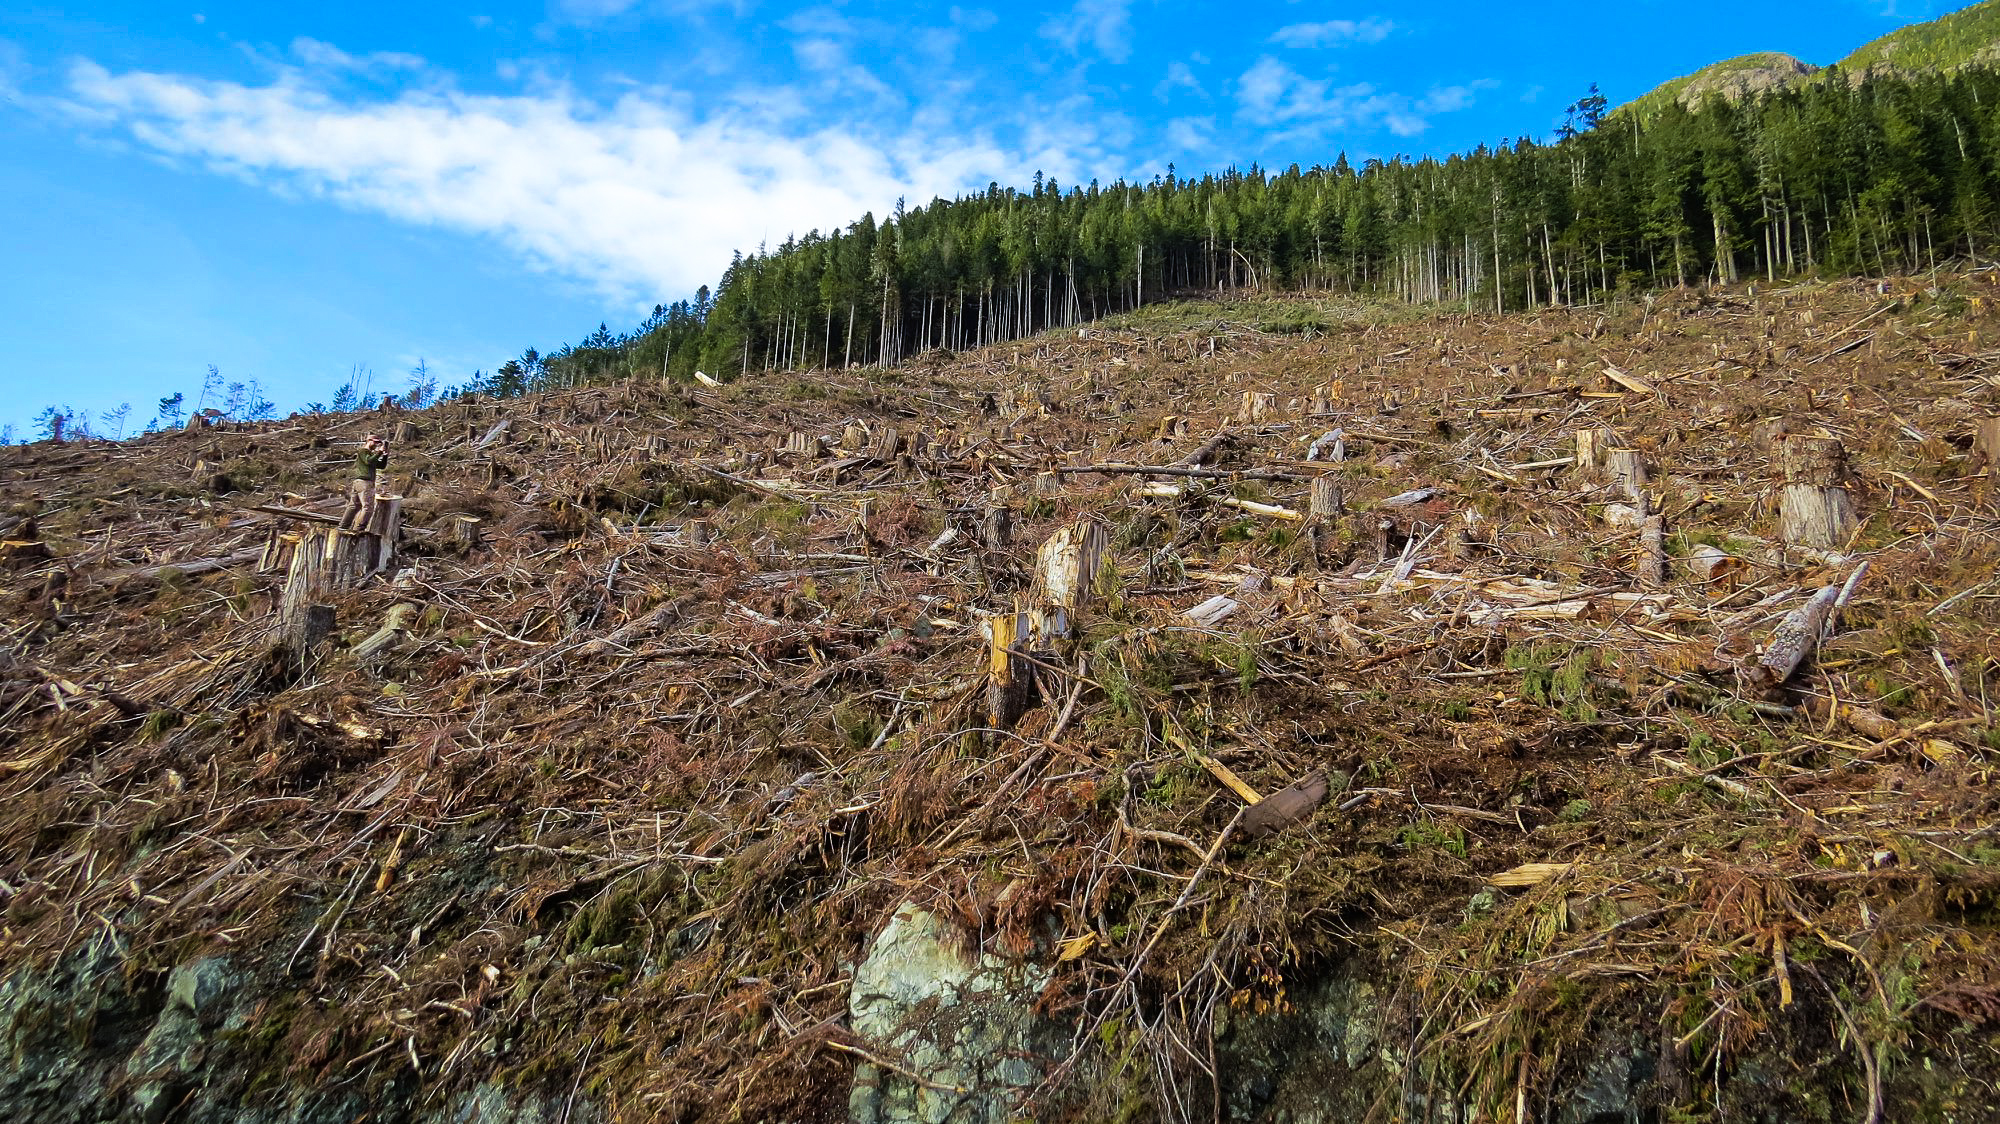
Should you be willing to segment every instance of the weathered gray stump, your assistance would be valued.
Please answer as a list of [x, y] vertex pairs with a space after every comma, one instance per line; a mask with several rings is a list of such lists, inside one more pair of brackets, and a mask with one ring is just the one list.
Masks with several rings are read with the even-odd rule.
[[413, 444], [422, 437], [422, 429], [418, 424], [409, 420], [402, 420], [397, 422], [392, 431], [391, 440], [395, 443], [401, 445]]
[[1778, 460], [1783, 479], [1780, 509], [1780, 535], [1786, 542], [1822, 549], [1834, 549], [1844, 546], [1860, 524], [1852, 501], [1846, 489], [1847, 470], [1845, 450], [1836, 438], [1793, 435], [1780, 442]]
[[1006, 551], [1011, 544], [1012, 528], [1012, 518], [1010, 509], [1003, 505], [993, 505], [986, 509], [982, 525], [982, 541], [988, 549], [996, 551]]
[[1605, 475], [1611, 485], [1624, 493], [1634, 506], [1643, 514], [1650, 510], [1646, 492], [1648, 474], [1643, 454], [1634, 449], [1617, 448], [1605, 451]]

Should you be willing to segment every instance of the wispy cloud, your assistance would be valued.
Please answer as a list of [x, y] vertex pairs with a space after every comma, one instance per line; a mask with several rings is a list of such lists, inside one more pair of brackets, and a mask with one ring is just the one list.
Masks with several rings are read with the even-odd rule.
[[1394, 31], [1395, 25], [1389, 21], [1371, 17], [1363, 20], [1337, 19], [1323, 22], [1294, 24], [1281, 28], [1270, 37], [1269, 42], [1290, 48], [1309, 49], [1355, 43], [1370, 44], [1382, 42]]
[[1130, 57], [1132, 33], [1130, 14], [1131, 0], [1077, 0], [1071, 11], [1047, 20], [1040, 29], [1041, 35], [1078, 54], [1087, 43], [1110, 62], [1123, 63]]
[[1236, 84], [1237, 116], [1246, 123], [1279, 131], [1281, 138], [1314, 137], [1336, 129], [1385, 129], [1399, 137], [1417, 136], [1428, 128], [1430, 116], [1466, 109], [1474, 103], [1476, 91], [1492, 87], [1494, 83], [1484, 80], [1460, 86], [1435, 87], [1420, 98], [1380, 90], [1370, 82], [1336, 86], [1330, 79], [1308, 78], [1270, 56], [1262, 56], [1238, 79]]
[[1205, 99], [1208, 94], [1189, 66], [1184, 62], [1176, 60], [1170, 63], [1165, 77], [1154, 87], [1153, 93], [1156, 99], [1164, 102], [1168, 100], [1176, 89], [1185, 89]]
[[830, 230], [871, 209], [879, 214], [901, 196], [918, 202], [998, 180], [1021, 182], [1037, 167], [1073, 175], [1098, 134], [1028, 132], [1007, 148], [986, 137], [908, 127], [893, 131], [819, 123], [797, 103], [738, 104], [698, 117], [670, 90], [640, 90], [603, 105], [561, 88], [516, 95], [470, 95], [446, 87], [370, 97], [295, 69], [262, 86], [148, 72], [115, 73], [85, 60], [71, 67], [64, 104], [75, 122], [114, 133], [165, 159], [231, 175], [276, 191], [297, 191], [409, 223], [439, 226], [495, 238], [542, 268], [585, 281], [620, 299], [648, 301], [711, 281], [734, 250], [810, 229]]
[[308, 37], [293, 39], [291, 53], [305, 66], [327, 70], [370, 71], [418, 70], [424, 67], [424, 60], [416, 55], [398, 52], [375, 52], [362, 56], [352, 55], [330, 44]]
[[1167, 124], [1164, 135], [1168, 144], [1178, 151], [1196, 153], [1205, 151], [1210, 147], [1215, 124], [1214, 117], [1175, 118]]

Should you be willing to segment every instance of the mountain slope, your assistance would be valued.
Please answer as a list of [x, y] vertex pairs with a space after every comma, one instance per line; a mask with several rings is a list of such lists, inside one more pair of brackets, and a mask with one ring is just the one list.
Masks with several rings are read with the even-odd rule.
[[[1929, 22], [1904, 27], [1860, 47], [1830, 69], [1854, 82], [1870, 75], [1950, 71], [2000, 59], [2000, 0], [1986, 0]], [[1673, 102], [1692, 107], [1717, 94], [1732, 100], [1817, 79], [1830, 71], [1781, 52], [1759, 52], [1717, 62], [1691, 74], [1670, 80], [1618, 110], [1649, 117]]]
[[1840, 69], [1854, 77], [1885, 70], [1904, 71], [1938, 71], [1951, 70], [2000, 59], [2000, 0], [1984, 1], [1929, 22], [1906, 27], [1872, 41], [1838, 63]]

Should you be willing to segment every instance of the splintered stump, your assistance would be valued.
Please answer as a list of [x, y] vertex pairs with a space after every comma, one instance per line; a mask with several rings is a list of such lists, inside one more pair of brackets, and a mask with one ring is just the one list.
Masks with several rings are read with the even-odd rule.
[[401, 420], [396, 423], [392, 430], [391, 439], [395, 444], [402, 445], [414, 444], [422, 437], [422, 430], [415, 421]]
[[1786, 542], [1821, 549], [1834, 549], [1845, 545], [1860, 523], [1845, 485], [1847, 473], [1845, 450], [1836, 438], [1793, 435], [1780, 442], [1778, 459], [1783, 481], [1780, 509], [1780, 535]]
[[1574, 467], [1580, 478], [1587, 483], [1596, 483], [1604, 479], [1609, 453], [1616, 444], [1615, 436], [1608, 429], [1598, 428], [1580, 429], [1575, 435], [1576, 447]]
[[1034, 700], [1038, 666], [1056, 663], [1060, 658], [1055, 649], [1068, 643], [1074, 632], [1075, 616], [1091, 599], [1099, 570], [1108, 555], [1108, 533], [1102, 524], [1087, 519], [1057, 531], [1038, 551], [1036, 571], [1027, 607], [997, 614], [981, 623], [988, 646], [988, 709], [991, 726], [1008, 730]]
[[1276, 394], [1270, 392], [1246, 391], [1242, 393], [1239, 411], [1239, 420], [1244, 423], [1260, 423], [1272, 416], [1276, 410]]
[[[279, 601], [275, 626], [275, 645], [291, 665], [309, 671], [321, 642], [332, 629], [332, 607], [324, 604], [336, 591], [354, 587], [371, 575], [386, 569], [394, 560], [395, 547], [400, 531], [400, 497], [378, 497], [367, 521], [356, 532], [318, 527], [301, 532], [292, 551], [286, 581]], [[273, 544], [267, 543], [266, 554], [270, 554]]]

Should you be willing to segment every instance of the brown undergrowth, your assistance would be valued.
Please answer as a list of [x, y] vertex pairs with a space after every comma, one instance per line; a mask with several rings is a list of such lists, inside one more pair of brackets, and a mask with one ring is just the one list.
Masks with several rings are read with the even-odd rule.
[[[715, 392], [635, 384], [433, 408], [398, 457], [412, 530], [398, 572], [339, 595], [340, 648], [304, 678], [266, 659], [278, 575], [254, 569], [275, 508], [328, 502], [345, 462], [329, 450], [388, 419], [340, 417], [0, 453], [0, 491], [54, 555], [15, 572], [0, 665], [0, 726], [9, 732], [0, 828], [0, 959], [11, 969], [109, 940], [141, 983], [201, 952], [248, 954], [269, 996], [237, 1035], [272, 1047], [270, 1080], [352, 1083], [430, 1104], [479, 1080], [587, 1097], [620, 1119], [841, 1119], [854, 1058], [845, 984], [889, 910], [910, 899], [958, 921], [969, 944], [1057, 964], [1040, 1006], [1098, 1060], [1037, 1094], [1043, 1116], [1207, 1118], [1217, 1012], [1282, 1016], [1330, 965], [1367, 962], [1397, 989], [1379, 1016], [1404, 1070], [1380, 1118], [1447, 1100], [1505, 1120], [1572, 1080], [1609, 1035], [1641, 1038], [1662, 1058], [1656, 1103], [1690, 1118], [1728, 1108], [1720, 1073], [1783, 1044], [1837, 1074], [1832, 1093], [1794, 1073], [1771, 1085], [1809, 1114], [1851, 1115], [1902, 1090], [1918, 1059], [1989, 1043], [2000, 1000], [1993, 934], [2000, 859], [1992, 781], [2000, 519], [1975, 436], [1996, 402], [1990, 272], [1872, 286], [1798, 284], [1518, 316], [1394, 315], [1331, 299], [1300, 321], [1281, 304], [1161, 309], [1089, 333], [878, 371], [755, 374]], [[988, 722], [979, 621], [1030, 594], [1035, 545], [1079, 517], [1104, 521], [1112, 549], [1072, 642], [1042, 653], [1036, 705], [1009, 730]], [[1767, 422], [1843, 439], [1862, 527], [1835, 551], [1779, 544]], [[1603, 519], [1610, 496], [1562, 464], [1582, 428], [1605, 426], [1651, 461], [1650, 501], [1668, 525], [1666, 584], [1635, 583], [1640, 537]], [[1868, 562], [1832, 639], [1777, 693], [1747, 691], [1736, 672], [1785, 613]], [[1266, 794], [1323, 769], [1334, 792], [1304, 824], [1202, 857], [1242, 805], [1204, 758]], [[1313, 528], [1241, 503], [1302, 512], [1316, 475], [1338, 477], [1347, 513]], [[401, 642], [364, 663], [347, 651], [401, 602], [420, 607]], [[1065, 469], [1176, 465], [1224, 430], [1205, 477]], [[1227, 620], [1197, 627], [1182, 612], [1254, 574]], [[1696, 581], [1682, 563], [1704, 545], [1741, 561], [1725, 584]], [[217, 497], [188, 478], [213, 463], [270, 489]], [[900, 431], [901, 458], [871, 459], [848, 435]], [[1342, 427], [1344, 459], [1307, 462], [1307, 445]], [[479, 548], [450, 546], [452, 516], [483, 519]], [[1010, 546], [983, 541], [992, 507], [1012, 510]], [[1607, 363], [1651, 385], [1640, 394], [1602, 376]], [[483, 449], [473, 439], [505, 416], [512, 435]], [[1145, 481], [1187, 485], [1176, 498], [1133, 494]], [[830, 455], [779, 453], [797, 432]]]

